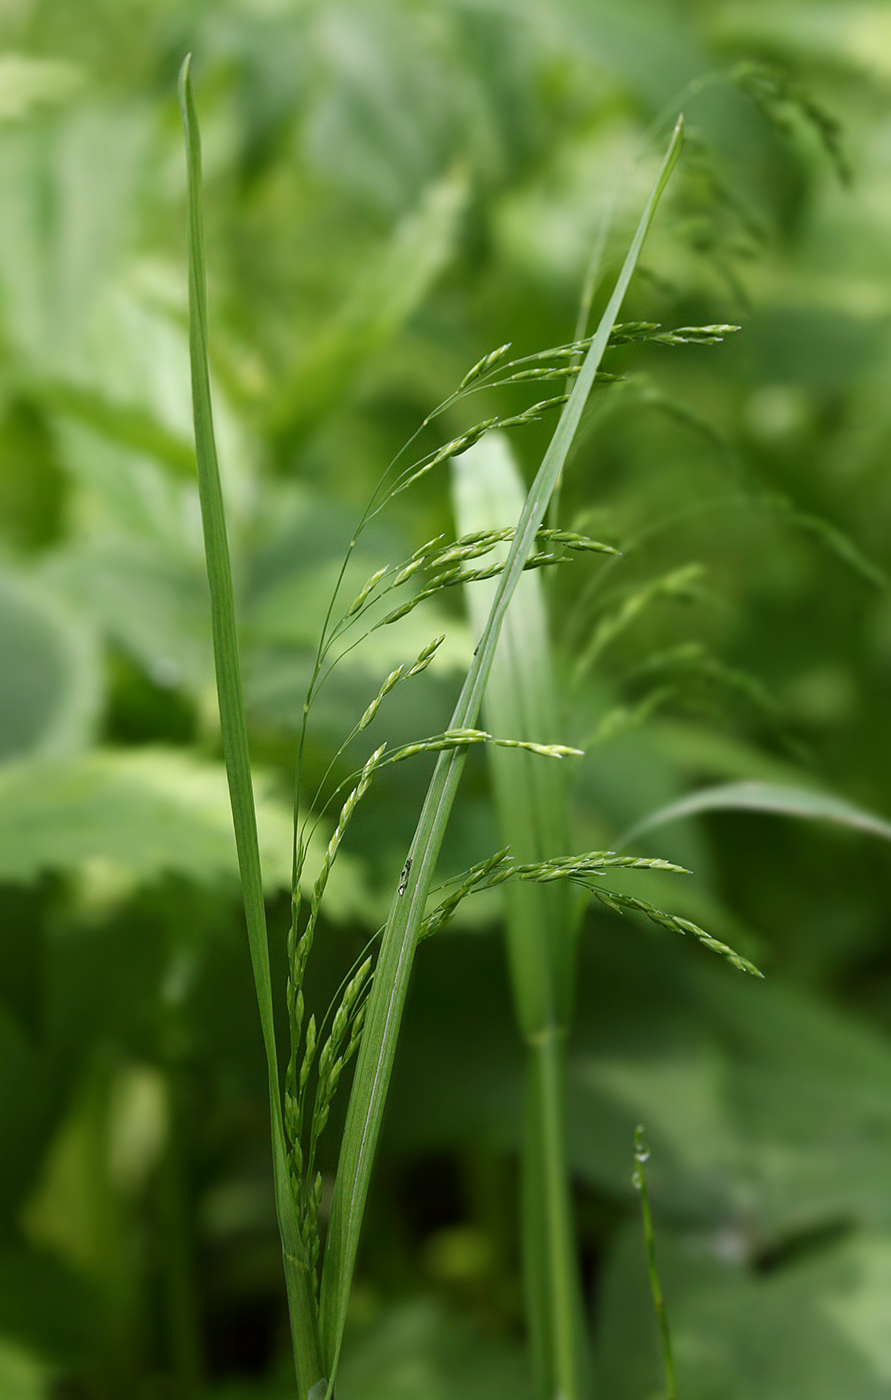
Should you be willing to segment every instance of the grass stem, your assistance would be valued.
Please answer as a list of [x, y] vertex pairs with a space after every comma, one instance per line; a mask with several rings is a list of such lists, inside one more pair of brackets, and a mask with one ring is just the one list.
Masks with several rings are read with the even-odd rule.
[[666, 1382], [666, 1400], [677, 1400], [677, 1390], [670, 1333], [664, 1299], [656, 1261], [654, 1232], [645, 1169], [650, 1153], [644, 1142], [644, 1128], [639, 1124], [635, 1130], [634, 1153], [636, 1164], [632, 1179], [640, 1198], [649, 1283], [658, 1324]]

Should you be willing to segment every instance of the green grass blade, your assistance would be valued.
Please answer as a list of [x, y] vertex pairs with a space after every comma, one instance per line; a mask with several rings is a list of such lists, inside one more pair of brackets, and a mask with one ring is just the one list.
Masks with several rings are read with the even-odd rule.
[[[418, 932], [421, 925], [440, 847], [463, 768], [464, 750], [455, 750], [441, 755], [434, 772], [409, 854], [412, 863], [408, 880], [394, 896], [383, 938], [347, 1113], [329, 1223], [321, 1285], [320, 1327], [330, 1395], [340, 1351], [361, 1225]], [[479, 712], [503, 620], [567, 456], [657, 205], [680, 152], [682, 129], [678, 123], [614, 290], [524, 506], [492, 608], [449, 728], [471, 727]]]
[[223, 750], [229, 786], [249, 946], [268, 1071], [276, 1203], [281, 1233], [300, 1396], [302, 1400], [321, 1376], [314, 1309], [288, 1176], [283, 1130], [266, 921], [253, 791], [237, 643], [233, 589], [224, 508], [214, 432], [208, 362], [207, 297], [202, 201], [200, 140], [188, 56], [181, 67], [179, 86], [188, 164], [189, 337], [198, 478], [212, 616], [213, 645]]
[[[565, 1045], [571, 1007], [575, 949], [569, 886], [561, 881], [547, 884], [521, 883], [505, 885], [508, 955], [516, 1018], [527, 1045], [526, 1118], [523, 1157], [523, 1248], [527, 1303], [539, 1393], [546, 1400], [558, 1395], [574, 1400], [586, 1393], [587, 1347], [566, 1160]], [[483, 704], [486, 725], [495, 732], [546, 743], [559, 741], [556, 692], [543, 588], [539, 575], [527, 574], [521, 579], [505, 619]], [[531, 754], [491, 748], [488, 754], [499, 824], [499, 839], [519, 862], [541, 861], [569, 850], [565, 764], [545, 763]], [[517, 518], [525, 498], [522, 482], [505, 438], [492, 434], [455, 462], [453, 472], [456, 521], [461, 533], [498, 528]], [[467, 586], [473, 629], [482, 631], [496, 586], [492, 580]]]
[[[559, 742], [556, 696], [541, 575], [526, 572], [520, 580], [504, 622], [488, 681], [483, 708], [486, 727], [493, 733], [547, 744]], [[549, 1026], [567, 1026], [573, 977], [573, 955], [568, 887], [510, 885], [505, 890], [510, 915], [509, 958], [517, 1020], [527, 1040]], [[518, 862], [533, 862], [569, 852], [564, 763], [544, 763], [534, 755], [491, 747], [489, 756], [502, 840]], [[461, 533], [501, 528], [519, 518], [526, 493], [505, 437], [492, 433], [454, 463], [453, 476], [456, 522]], [[467, 585], [471, 625], [477, 635], [482, 633], [497, 590], [497, 579]], [[558, 931], [546, 941], [540, 936], [543, 921]]]

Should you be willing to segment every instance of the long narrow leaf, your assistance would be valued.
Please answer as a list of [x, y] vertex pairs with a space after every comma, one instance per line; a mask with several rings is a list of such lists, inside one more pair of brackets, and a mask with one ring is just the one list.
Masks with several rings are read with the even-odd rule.
[[[486, 725], [493, 733], [546, 744], [559, 742], [556, 694], [541, 576], [527, 572], [520, 581], [504, 621], [482, 706]], [[518, 884], [507, 887], [509, 957], [516, 1015], [522, 1033], [528, 1040], [547, 1027], [568, 1024], [573, 977], [569, 890], [561, 884], [539, 886]], [[565, 764], [543, 763], [536, 756], [493, 747], [488, 755], [502, 840], [517, 861], [540, 861], [569, 852]], [[492, 433], [454, 463], [453, 479], [456, 519], [461, 534], [499, 528], [514, 522], [522, 508], [526, 492], [504, 436]], [[497, 589], [497, 579], [467, 585], [470, 620], [478, 635], [483, 632]], [[545, 924], [550, 931], [546, 939], [540, 933]]]
[[[522, 1173], [523, 1259], [528, 1313], [539, 1392], [543, 1400], [559, 1395], [574, 1400], [586, 1394], [587, 1353], [582, 1296], [572, 1217], [566, 1145], [565, 1040], [570, 1016], [574, 963], [574, 939], [569, 886], [561, 881], [540, 884], [519, 882], [505, 886], [508, 955], [516, 1019], [527, 1046], [526, 1111]], [[483, 705], [486, 726], [519, 739], [550, 743], [559, 741], [556, 690], [541, 576], [528, 573], [521, 579], [504, 621]], [[533, 754], [494, 748], [488, 754], [501, 842], [518, 862], [536, 862], [569, 850], [565, 764], [544, 763]], [[525, 499], [522, 480], [503, 435], [491, 434], [454, 463], [453, 480], [456, 520], [461, 533], [498, 529], [517, 518]], [[497, 585], [494, 580], [467, 585], [470, 621], [481, 632]]]
[[746, 781], [709, 787], [692, 793], [653, 812], [623, 835], [620, 845], [625, 846], [644, 832], [671, 821], [708, 811], [721, 810], [747, 810], [814, 820], [824, 820], [891, 840], [891, 822], [832, 794], [762, 781]]
[[201, 186], [201, 150], [188, 56], [181, 67], [179, 87], [188, 165], [189, 333], [198, 480], [212, 616], [213, 644], [223, 749], [230, 794], [249, 945], [267, 1064], [277, 1213], [282, 1240], [297, 1372], [301, 1400], [321, 1378], [314, 1308], [288, 1175], [284, 1139], [265, 910], [245, 714], [239, 664], [232, 578], [220, 476], [214, 436], [208, 357], [206, 274]]
[[[330, 1396], [339, 1355], [362, 1220], [416, 942], [441, 844], [463, 768], [464, 751], [452, 750], [438, 760], [409, 853], [411, 864], [393, 899], [383, 939], [347, 1114], [333, 1198], [321, 1284], [320, 1328]], [[524, 507], [491, 612], [449, 727], [471, 727], [478, 715], [504, 616], [567, 456], [657, 205], [680, 152], [683, 128], [679, 121], [617, 282]]]

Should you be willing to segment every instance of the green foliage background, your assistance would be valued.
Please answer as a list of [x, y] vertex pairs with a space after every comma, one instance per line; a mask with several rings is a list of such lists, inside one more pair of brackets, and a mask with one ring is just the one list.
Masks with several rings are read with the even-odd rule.
[[[271, 1188], [263, 1061], [238, 899], [216, 713], [190, 427], [184, 231], [185, 174], [174, 75], [191, 49], [204, 126], [213, 374], [237, 581], [275, 965], [282, 980], [290, 861], [290, 779], [298, 713], [329, 592], [357, 514], [393, 453], [480, 356], [508, 339], [521, 354], [571, 339], [590, 250], [617, 196], [604, 268], [616, 270], [678, 101], [688, 117], [688, 147], [626, 304], [625, 319], [742, 325], [724, 346], [612, 351], [609, 369], [629, 378], [600, 391], [562, 492], [563, 520], [621, 545], [622, 565], [569, 565], [550, 589], [567, 742], [586, 748], [573, 787], [574, 848], [612, 847], [653, 809], [703, 785], [747, 779], [814, 786], [891, 816], [891, 599], [883, 579], [890, 542], [891, 22], [882, 3], [476, 0], [14, 1], [0, 20], [0, 1394], [11, 1399], [289, 1395], [286, 1321]], [[618, 1400], [659, 1394], [659, 1362], [631, 1176], [633, 1125], [646, 1123], [660, 1256], [684, 1400], [878, 1400], [891, 1386], [891, 883], [887, 845], [869, 835], [779, 816], [717, 811], [647, 831], [636, 846], [691, 866], [696, 877], [657, 896], [757, 960], [768, 980], [758, 985], [660, 933], [591, 913], [585, 924], [570, 1063], [571, 1154], [599, 1394]], [[527, 1394], [516, 1223], [522, 1060], [509, 1006], [497, 903], [483, 898], [419, 953], [376, 1178], [338, 1396], [348, 1400], [517, 1400]], [[417, 611], [339, 672], [319, 710], [307, 766], [316, 775], [392, 667], [447, 630], [436, 664], [375, 725], [394, 744], [444, 727], [474, 641], [459, 601]], [[402, 764], [355, 823], [334, 872], [311, 977], [321, 1006], [387, 909], [427, 777]], [[357, 578], [452, 526], [446, 476], [407, 496], [364, 538]], [[499, 846], [482, 762], [470, 765], [445, 861], [456, 870]], [[528, 475], [548, 441], [545, 423], [513, 440]], [[476, 421], [463, 406], [443, 426], [450, 438]]]

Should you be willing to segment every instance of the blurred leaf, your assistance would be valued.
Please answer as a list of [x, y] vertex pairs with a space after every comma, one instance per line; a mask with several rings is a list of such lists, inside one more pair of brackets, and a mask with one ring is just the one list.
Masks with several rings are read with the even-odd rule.
[[49, 1400], [52, 1388], [52, 1372], [27, 1351], [0, 1337], [0, 1391], [6, 1400]]
[[815, 790], [751, 781], [708, 788], [695, 792], [648, 815], [623, 835], [619, 844], [623, 846], [633, 841], [643, 832], [677, 819], [712, 810], [742, 810], [799, 817], [811, 820], [826, 820], [846, 827], [891, 840], [891, 823], [841, 798]]
[[[29, 881], [45, 870], [81, 873], [124, 884], [154, 880], [170, 872], [207, 883], [236, 877], [237, 869], [225, 772], [222, 765], [200, 761], [182, 750], [97, 751], [81, 757], [55, 761], [21, 761], [0, 772], [0, 879]], [[267, 886], [270, 891], [291, 887], [292, 810], [260, 780], [258, 784], [258, 825]], [[329, 913], [335, 918], [348, 916], [364, 903], [355, 863], [345, 853], [331, 877]], [[320, 861], [323, 837], [321, 829], [307, 863], [306, 879], [314, 879]]]
[[21, 53], [6, 52], [0, 55], [0, 122], [20, 119], [37, 107], [65, 103], [75, 94], [82, 83], [84, 75], [76, 65], [57, 59], [40, 59]]
[[[95, 1300], [85, 1280], [48, 1252], [24, 1243], [6, 1244], [0, 1252], [0, 1349], [11, 1343], [33, 1351], [33, 1368], [38, 1372], [37, 1357], [44, 1363], [76, 1363], [82, 1359], [95, 1337], [95, 1320], [91, 1312]], [[0, 1393], [7, 1400], [3, 1355], [0, 1350]]]
[[531, 1400], [532, 1392], [527, 1380], [525, 1358], [515, 1349], [474, 1334], [470, 1326], [460, 1318], [451, 1316], [435, 1304], [421, 1300], [387, 1310], [377, 1322], [351, 1335], [339, 1373], [338, 1392], [346, 1400], [502, 1400]]
[[194, 465], [194, 451], [188, 442], [167, 429], [139, 404], [118, 403], [90, 389], [62, 382], [41, 382], [37, 388], [37, 394], [48, 407], [102, 433], [112, 440], [167, 464], [180, 473], [191, 475]]
[[[673, 1218], [739, 1231], [753, 1252], [788, 1231], [842, 1218], [890, 1224], [891, 1210], [886, 1187], [891, 1138], [891, 1053], [883, 1038], [811, 996], [784, 987], [751, 982], [708, 967], [696, 951], [612, 920], [597, 919], [581, 941], [577, 1024], [570, 1043], [570, 1157], [577, 1176], [616, 1199], [628, 1200], [633, 1127], [643, 1121], [652, 1145], [651, 1184], [656, 1210]], [[522, 1064], [500, 975], [498, 949], [487, 939], [445, 934], [421, 950], [391, 1097], [390, 1133], [401, 1148], [428, 1153], [476, 1140], [515, 1149], [519, 1146]]]
[[[882, 1400], [891, 1380], [891, 1338], [887, 1326], [887, 1299], [891, 1276], [891, 1236], [856, 1232], [841, 1239], [815, 1237], [801, 1245], [801, 1253], [761, 1273], [744, 1268], [732, 1256], [732, 1242], [717, 1234], [676, 1238], [657, 1235], [657, 1254], [666, 1294], [680, 1393], [691, 1400], [795, 1400], [802, 1396], [812, 1400]], [[625, 1229], [608, 1269], [599, 1339], [599, 1386], [616, 1400], [634, 1400], [659, 1391], [659, 1362], [654, 1323], [648, 1310], [642, 1239], [637, 1225]]]
[[98, 304], [117, 268], [133, 232], [150, 131], [145, 112], [78, 105], [67, 116], [0, 129], [0, 198], [5, 213], [0, 230], [0, 270], [5, 338], [26, 358], [29, 367], [53, 378], [83, 380], [87, 335]]
[[102, 532], [100, 537], [65, 549], [48, 565], [47, 574], [56, 589], [66, 588], [95, 626], [137, 662], [157, 686], [180, 689], [205, 703], [212, 680], [212, 666], [207, 626], [208, 597], [206, 579], [199, 559], [170, 541], [165, 548], [154, 541], [111, 529]]
[[292, 432], [314, 422], [341, 398], [355, 375], [390, 340], [420, 304], [453, 255], [468, 191], [466, 174], [456, 171], [427, 189], [417, 209], [397, 226], [388, 245], [374, 257], [366, 260], [357, 279], [355, 294], [297, 367], [292, 381], [287, 385], [273, 419], [275, 427]]
[[891, 75], [891, 18], [883, 3], [860, 2], [852, 5], [839, 5], [830, 0], [795, 4], [746, 0], [746, 4], [726, 4], [712, 20], [712, 30], [725, 40], [732, 39], [792, 56], [814, 58], [836, 65], [850, 66], [864, 74], [886, 81]]
[[[749, 1237], [751, 1249], [786, 1230], [840, 1218], [889, 1222], [885, 1164], [891, 1147], [891, 1053], [882, 1039], [817, 1000], [772, 984], [748, 987], [699, 965], [686, 971], [651, 950], [652, 969], [638, 975], [634, 987], [633, 951], [614, 949], [611, 956], [615, 1011], [597, 998], [597, 1023], [590, 1008], [590, 1028], [571, 1061], [577, 1096], [574, 1116], [576, 1161], [605, 1183], [608, 1167], [614, 1191], [627, 1182], [627, 1142], [635, 1122], [644, 1122], [653, 1145], [652, 1184], [657, 1207], [716, 1222], [722, 1219]], [[625, 1123], [620, 1141], [617, 1111]]]
[[87, 626], [51, 592], [22, 574], [16, 575], [0, 572], [0, 654], [4, 658], [0, 678], [0, 762], [28, 753], [61, 753], [83, 747], [93, 735], [101, 697], [99, 663], [95, 641]]

